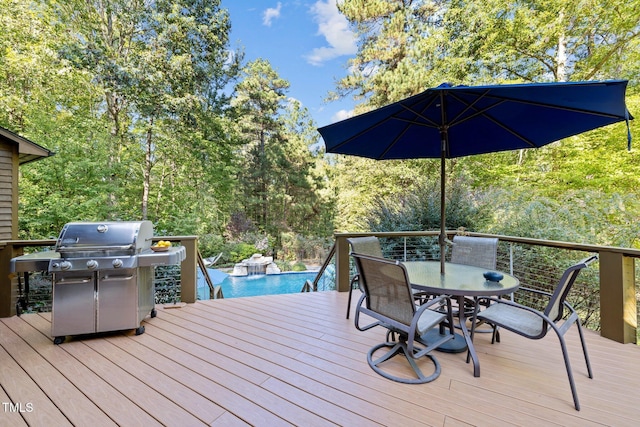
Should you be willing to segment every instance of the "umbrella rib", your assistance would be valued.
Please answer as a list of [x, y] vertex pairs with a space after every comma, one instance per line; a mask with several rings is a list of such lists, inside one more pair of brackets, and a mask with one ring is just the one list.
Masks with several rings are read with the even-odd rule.
[[370, 128], [364, 129], [361, 131], [355, 134], [344, 140], [340, 143], [331, 148], [332, 153], [333, 152], [346, 144], [347, 144], [353, 140], [369, 132], [373, 129], [378, 127], [387, 122], [393, 119], [393, 118], [394, 117], [390, 116], [381, 121], [376, 123]]
[[[495, 124], [513, 135], [534, 149], [537, 145], [522, 135], [516, 132], [499, 121], [487, 113], [490, 110], [508, 101], [505, 99], [492, 97], [489, 93], [491, 91], [487, 90], [480, 95], [476, 97], [472, 103], [468, 103], [455, 94], [450, 90], [449, 95], [467, 106], [453, 119], [448, 123], [448, 127], [452, 127], [456, 125], [481, 115]], [[482, 109], [477, 109], [475, 106], [479, 101], [486, 97], [494, 99], [496, 102]], [[473, 111], [473, 113], [460, 119], [469, 110]]]
[[[399, 117], [395, 117], [396, 120], [405, 121], [411, 124], [413, 124], [426, 127], [441, 128], [442, 125], [438, 123], [414, 109], [410, 106], [400, 103], [401, 107], [417, 116], [425, 121], [427, 123], [422, 123], [414, 120], [404, 119]], [[428, 104], [423, 108], [423, 111], [431, 107], [434, 103], [441, 98], [438, 96], [432, 98]]]
[[[595, 116], [611, 118], [625, 118], [618, 114], [608, 113], [576, 107], [562, 106], [540, 101], [529, 101], [510, 97], [493, 95], [487, 91], [481, 96], [484, 97], [491, 98], [500, 101], [499, 103], [491, 106], [498, 105], [503, 102], [513, 102], [528, 105], [538, 106], [557, 110], [573, 112], [584, 114], [589, 114]], [[458, 101], [464, 102], [457, 96], [452, 93], [451, 95], [455, 97]]]
[[[488, 113], [491, 109], [506, 102], [511, 102], [543, 107], [563, 111], [567, 111], [596, 116], [610, 118], [619, 118], [618, 115], [573, 107], [563, 107], [547, 103], [541, 102], [526, 101], [515, 98], [491, 95], [488, 90], [474, 99], [474, 103], [469, 104], [451, 91], [450, 95], [458, 101], [468, 106], [449, 123], [449, 128], [462, 123], [475, 117], [481, 115], [506, 131], [510, 133], [531, 147], [536, 148], [536, 144], [527, 138], [512, 129]], [[493, 99], [497, 102], [480, 110], [476, 110], [474, 106], [480, 99], [485, 97]], [[475, 113], [465, 117], [457, 122], [457, 120], [470, 109], [474, 109]]]
[[[424, 120], [424, 122], [420, 122], [416, 120], [406, 119], [394, 116], [394, 120], [403, 121], [414, 125], [437, 128], [442, 130], [447, 129], [481, 115], [513, 135], [534, 149], [537, 145], [522, 135], [516, 132], [491, 116], [486, 112], [493, 108], [507, 101], [507, 100], [497, 98], [495, 103], [481, 110], [474, 107], [476, 103], [486, 96], [492, 98], [487, 89], [483, 94], [476, 97], [472, 103], [468, 103], [454, 94], [450, 92], [450, 95], [458, 101], [467, 105], [455, 118], [443, 125], [437, 123], [424, 115], [420, 112], [406, 105], [401, 104], [402, 107], [416, 116]], [[382, 154], [384, 156], [398, 140], [406, 130], [397, 137], [394, 140]], [[471, 109], [473, 113], [461, 119], [459, 118]], [[448, 147], [446, 147], [447, 152], [446, 155], [448, 156]], [[433, 105], [433, 100], [429, 105]]]
[[409, 129], [409, 124], [407, 124], [403, 130], [388, 144], [386, 148], [377, 158], [379, 159], [383, 159], [386, 155]]

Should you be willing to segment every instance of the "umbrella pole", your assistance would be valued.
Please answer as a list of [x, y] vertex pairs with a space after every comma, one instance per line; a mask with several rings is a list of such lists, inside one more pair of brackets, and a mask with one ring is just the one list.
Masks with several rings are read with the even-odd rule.
[[439, 238], [440, 248], [440, 266], [441, 274], [444, 275], [445, 273], [445, 258], [446, 236], [445, 202], [445, 162], [444, 151], [441, 157], [441, 180], [440, 184], [441, 190], [441, 204], [440, 208], [441, 226], [440, 234]]

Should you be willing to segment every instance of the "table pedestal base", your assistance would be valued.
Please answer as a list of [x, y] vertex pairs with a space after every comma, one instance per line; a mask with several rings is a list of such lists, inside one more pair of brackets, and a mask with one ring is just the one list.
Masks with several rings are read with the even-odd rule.
[[[460, 353], [466, 351], [468, 347], [467, 346], [465, 338], [461, 334], [455, 333], [454, 338], [448, 341], [439, 347], [434, 350], [449, 353]], [[427, 342], [433, 342], [444, 336], [439, 333], [439, 329], [435, 328], [420, 337]]]

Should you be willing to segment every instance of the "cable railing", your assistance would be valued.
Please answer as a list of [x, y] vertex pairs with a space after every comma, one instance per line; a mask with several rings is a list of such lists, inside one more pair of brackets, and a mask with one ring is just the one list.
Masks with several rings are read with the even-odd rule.
[[[581, 273], [568, 300], [580, 313], [585, 326], [619, 342], [638, 342], [638, 322], [639, 316], [637, 300], [640, 295], [638, 275], [635, 264], [640, 256], [640, 250], [506, 236], [499, 236], [477, 233], [465, 233], [478, 237], [499, 237], [497, 269], [515, 275], [525, 287], [549, 291], [553, 288], [566, 268], [593, 253], [599, 254], [601, 260]], [[384, 257], [402, 261], [425, 260], [439, 260], [440, 254], [437, 232], [381, 232], [377, 233], [337, 233], [335, 243], [323, 267], [309, 287], [316, 291], [332, 290], [347, 291], [351, 277], [355, 274], [354, 266], [348, 256], [347, 238], [370, 235], [379, 237]], [[637, 314], [632, 320], [628, 315], [629, 311]]]
[[[602, 335], [620, 342], [638, 342], [638, 300], [640, 292], [636, 263], [640, 256], [640, 249], [612, 247], [477, 233], [465, 233], [482, 237], [495, 237], [499, 238], [497, 270], [508, 272], [518, 278], [522, 284], [531, 288], [546, 289], [555, 284], [566, 267], [592, 253], [599, 254], [599, 262], [582, 272], [569, 299], [590, 329], [600, 331]], [[334, 244], [316, 278], [301, 285], [302, 291], [325, 291], [330, 290], [347, 291], [350, 279], [354, 273], [348, 254], [347, 237], [374, 235], [380, 238], [384, 256], [402, 261], [439, 259], [438, 231], [424, 232], [336, 233]], [[162, 237], [188, 246], [187, 257], [180, 268], [179, 282], [169, 276], [157, 278], [157, 293], [162, 295], [164, 299], [191, 303], [197, 299], [196, 263], [197, 237]], [[16, 255], [16, 249], [52, 245], [54, 241], [9, 241], [0, 246], [0, 260], [5, 278], [9, 276], [8, 267], [2, 262]], [[19, 284], [14, 276], [11, 286], [3, 286], [6, 295], [0, 295], [0, 300], [5, 299], [6, 310], [9, 316], [12, 302], [19, 292]], [[42, 300], [40, 310], [50, 310], [45, 298], [40, 299], [37, 295], [38, 275], [31, 275], [31, 301]], [[50, 289], [50, 278], [42, 277], [43, 289]], [[457, 232], [451, 231], [451, 237]], [[163, 295], [170, 291], [175, 293]]]

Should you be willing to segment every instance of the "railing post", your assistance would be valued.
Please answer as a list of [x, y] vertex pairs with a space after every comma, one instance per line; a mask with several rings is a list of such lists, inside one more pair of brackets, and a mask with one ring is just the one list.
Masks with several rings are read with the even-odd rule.
[[16, 314], [16, 305], [18, 293], [17, 288], [17, 282], [9, 272], [10, 261], [12, 258], [21, 254], [13, 245], [8, 243], [0, 246], [0, 317], [10, 317]]
[[601, 335], [621, 343], [636, 343], [637, 313], [635, 293], [635, 272], [634, 259], [619, 253], [600, 251], [599, 255], [600, 277], [600, 293]]
[[180, 239], [180, 243], [185, 247], [186, 253], [186, 257], [181, 266], [181, 302], [194, 303], [197, 299], [197, 252], [198, 254], [197, 236], [182, 236]]
[[345, 292], [349, 290], [350, 277], [349, 258], [349, 246], [346, 238], [335, 234], [335, 239], [336, 251], [335, 255], [336, 265], [336, 289], [341, 292]]
[[407, 260], [407, 240], [406, 236], [404, 237], [403, 238], [403, 246], [404, 244], [403, 253], [403, 261], [406, 262]]

